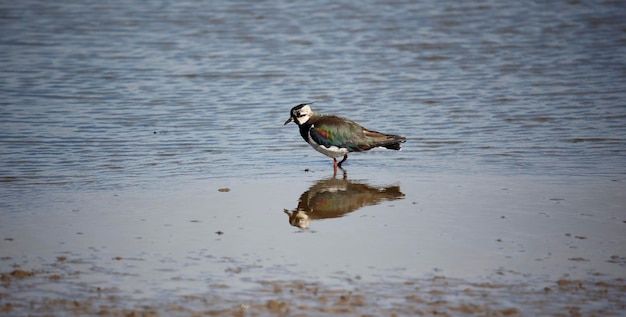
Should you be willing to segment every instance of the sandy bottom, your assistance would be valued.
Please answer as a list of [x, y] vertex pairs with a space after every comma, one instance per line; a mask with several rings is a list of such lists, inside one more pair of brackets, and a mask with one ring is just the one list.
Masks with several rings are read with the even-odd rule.
[[[570, 316], [621, 316], [626, 310], [626, 282], [623, 278], [578, 280], [560, 279], [543, 287], [532, 284], [473, 282], [437, 276], [431, 278], [383, 283], [364, 283], [357, 279], [348, 281], [349, 287], [331, 287], [323, 283], [302, 281], [255, 281], [255, 286], [243, 291], [232, 292], [228, 284], [209, 285], [213, 292], [202, 294], [193, 294], [157, 300], [139, 300], [133, 296], [123, 295], [114, 287], [109, 288], [93, 287], [79, 281], [77, 275], [88, 274], [77, 271], [70, 276], [63, 272], [47, 271], [25, 271], [17, 269], [2, 275], [2, 287], [0, 312], [9, 315], [42, 315], [157, 316], [262, 316], [270, 315], [291, 316], [311, 316], [344, 314], [382, 316], [461, 316], [512, 316], [535, 315]], [[68, 288], [79, 290], [80, 295], [70, 296], [50, 290]], [[65, 259], [59, 259], [59, 266], [64, 266]], [[38, 296], [23, 296], [31, 292]], [[229, 295], [217, 295], [221, 291]], [[40, 293], [47, 289], [46, 295]]]
[[551, 179], [462, 176], [434, 176], [398, 181], [380, 174], [369, 180], [334, 177], [308, 172], [298, 180], [249, 180], [197, 181], [166, 190], [69, 192], [46, 190], [7, 203], [0, 226], [0, 315], [65, 316], [316, 316], [320, 315], [423, 316], [621, 316], [626, 310], [626, 187], [619, 181], [560, 181]]

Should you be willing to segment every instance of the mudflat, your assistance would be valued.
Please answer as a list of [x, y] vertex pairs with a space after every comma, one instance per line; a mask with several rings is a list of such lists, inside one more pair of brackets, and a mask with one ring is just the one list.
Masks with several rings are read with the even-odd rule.
[[[239, 316], [292, 315], [471, 315], [508, 316], [535, 315], [619, 315], [624, 311], [626, 286], [625, 185], [620, 181], [562, 182], [550, 177], [504, 177], [489, 175], [427, 175], [397, 179], [373, 172], [370, 179], [350, 178], [350, 172], [304, 171], [299, 179], [246, 179], [198, 180], [169, 188], [75, 192], [48, 191], [45, 200], [35, 199], [18, 204], [30, 211], [9, 213], [2, 219], [0, 312], [9, 315], [98, 315], [111, 316], [232, 315]], [[290, 217], [298, 212], [307, 216], [306, 226], [295, 226]]]

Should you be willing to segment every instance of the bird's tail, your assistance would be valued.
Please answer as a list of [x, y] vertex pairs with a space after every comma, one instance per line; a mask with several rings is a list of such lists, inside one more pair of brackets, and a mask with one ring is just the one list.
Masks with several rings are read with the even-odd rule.
[[406, 137], [400, 136], [399, 135], [385, 134], [379, 132], [373, 131], [365, 131], [365, 135], [371, 142], [371, 147], [383, 147], [388, 149], [399, 150], [401, 149], [401, 143], [406, 142]]

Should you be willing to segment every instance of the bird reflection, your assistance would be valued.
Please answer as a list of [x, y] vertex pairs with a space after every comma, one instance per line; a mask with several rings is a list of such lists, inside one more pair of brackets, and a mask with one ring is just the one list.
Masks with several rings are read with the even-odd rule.
[[378, 187], [370, 186], [360, 181], [349, 181], [344, 170], [343, 178], [338, 178], [334, 176], [328, 179], [323, 179], [318, 181], [300, 196], [298, 205], [296, 209], [292, 211], [285, 209], [284, 211], [289, 217], [289, 223], [293, 226], [304, 229], [308, 228], [312, 220], [332, 218], [337, 218], [354, 211], [362, 207], [374, 205], [386, 200], [392, 200], [401, 199], [405, 196], [400, 190], [400, 186]]

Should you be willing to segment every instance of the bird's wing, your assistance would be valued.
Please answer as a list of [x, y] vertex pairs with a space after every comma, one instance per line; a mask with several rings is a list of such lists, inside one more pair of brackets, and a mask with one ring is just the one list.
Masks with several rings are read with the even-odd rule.
[[351, 151], [362, 151], [360, 144], [363, 140], [363, 128], [357, 124], [353, 122], [343, 118], [332, 116], [325, 116], [316, 121], [311, 127], [309, 131], [311, 138], [317, 143], [326, 147], [335, 146], [342, 148], [347, 148]]

